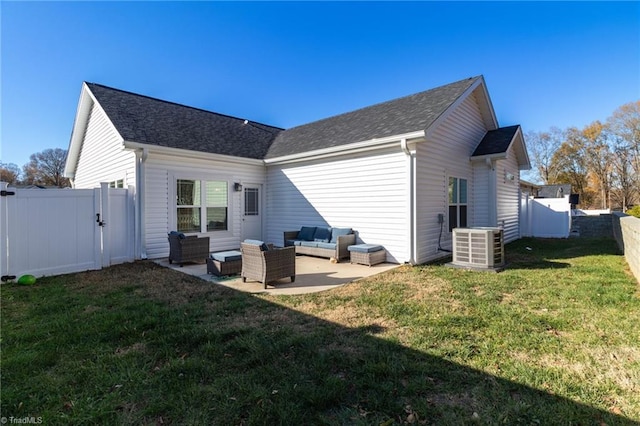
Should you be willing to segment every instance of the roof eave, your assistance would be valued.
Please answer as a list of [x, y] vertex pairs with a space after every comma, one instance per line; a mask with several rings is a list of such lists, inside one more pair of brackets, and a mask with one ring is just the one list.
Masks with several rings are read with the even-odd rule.
[[311, 160], [328, 158], [341, 155], [365, 152], [394, 146], [400, 143], [403, 139], [409, 142], [419, 142], [425, 140], [425, 130], [421, 130], [412, 132], [380, 138], [374, 138], [369, 140], [343, 145], [315, 150], [294, 154], [265, 159], [264, 162], [267, 165], [283, 164]]
[[143, 149], [147, 149], [149, 153], [156, 153], [187, 158], [214, 160], [239, 164], [254, 165], [264, 165], [264, 161], [261, 159], [257, 159], [204, 152], [185, 149], [168, 147], [125, 140], [124, 145], [125, 149], [134, 150]]
[[502, 152], [500, 153], [496, 153], [481, 155], [471, 156], [469, 161], [476, 162], [486, 161], [487, 159], [492, 160], [500, 160], [505, 159], [507, 158], [507, 154], [506, 152]]

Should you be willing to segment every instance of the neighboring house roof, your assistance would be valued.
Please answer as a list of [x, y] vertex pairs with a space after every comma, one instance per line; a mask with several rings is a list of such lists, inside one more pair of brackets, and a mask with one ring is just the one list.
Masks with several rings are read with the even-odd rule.
[[561, 198], [572, 193], [570, 184], [552, 184], [550, 185], [544, 185], [540, 186], [538, 193], [538, 198]]
[[269, 149], [266, 158], [271, 158], [329, 148], [372, 139], [404, 134], [415, 131], [427, 129], [482, 76], [477, 76], [408, 96], [385, 102], [289, 129], [279, 134]]
[[520, 125], [514, 125], [488, 131], [476, 148], [472, 155], [472, 159], [485, 158], [504, 158], [509, 148], [515, 143], [515, 150], [519, 165], [521, 169], [529, 169], [530, 165], [528, 155], [524, 144], [524, 140]]
[[85, 83], [105, 112], [120, 135], [126, 141], [158, 146], [257, 159], [262, 159], [276, 136], [283, 129], [174, 103], [128, 92], [93, 83]]

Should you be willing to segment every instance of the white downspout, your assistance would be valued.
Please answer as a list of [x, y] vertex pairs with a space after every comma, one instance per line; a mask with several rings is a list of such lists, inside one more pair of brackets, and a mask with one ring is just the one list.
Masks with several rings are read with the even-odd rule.
[[136, 155], [136, 211], [135, 215], [136, 237], [136, 254], [141, 259], [147, 259], [146, 245], [145, 214], [145, 189], [146, 169], [145, 164], [148, 157], [148, 148], [143, 148], [135, 151]]
[[408, 196], [408, 203], [409, 207], [407, 216], [408, 216], [409, 248], [409, 262], [411, 265], [415, 265], [416, 261], [415, 257], [417, 252], [416, 241], [417, 243], [416, 232], [416, 226], [415, 222], [416, 214], [416, 188], [415, 165], [415, 154], [408, 148], [407, 138], [402, 138], [400, 142], [401, 149], [407, 156], [408, 164], [407, 173], [408, 175], [407, 180], [409, 185]]

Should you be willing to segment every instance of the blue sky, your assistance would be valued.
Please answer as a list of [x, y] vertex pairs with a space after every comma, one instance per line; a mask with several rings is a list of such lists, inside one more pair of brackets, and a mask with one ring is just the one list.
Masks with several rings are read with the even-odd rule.
[[51, 147], [67, 149], [82, 81], [88, 81], [285, 128], [305, 123], [480, 74], [484, 75], [500, 125], [521, 124], [524, 131], [543, 131], [552, 126], [581, 127], [597, 119], [604, 120], [620, 105], [640, 99], [640, 2], [392, 2], [318, 3], [232, 2], [0, 2], [1, 25], [1, 130], [0, 161], [23, 166], [31, 154]]

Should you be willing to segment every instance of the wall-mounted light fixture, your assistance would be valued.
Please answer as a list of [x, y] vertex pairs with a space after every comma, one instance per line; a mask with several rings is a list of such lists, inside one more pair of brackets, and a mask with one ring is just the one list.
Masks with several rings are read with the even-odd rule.
[[241, 183], [239, 182], [235, 182], [234, 185], [234, 189], [237, 193], [238, 192], [242, 191], [242, 187], [243, 188]]
[[506, 180], [509, 181], [513, 181], [515, 180], [515, 176], [512, 173], [506, 172]]

